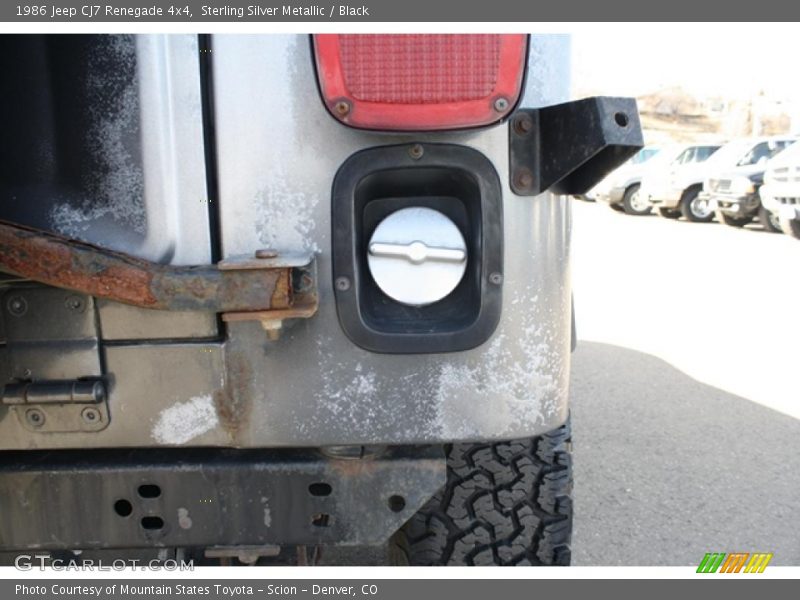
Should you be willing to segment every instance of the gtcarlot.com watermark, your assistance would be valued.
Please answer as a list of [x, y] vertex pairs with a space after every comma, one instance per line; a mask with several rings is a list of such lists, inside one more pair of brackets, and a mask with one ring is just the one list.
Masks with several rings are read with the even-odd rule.
[[186, 571], [194, 571], [193, 560], [159, 559], [146, 560], [134, 559], [116, 559], [112, 561], [73, 558], [67, 559], [59, 559], [46, 554], [37, 554], [33, 555], [23, 554], [16, 557], [14, 563], [15, 568], [22, 571], [39, 570], [70, 571], [123, 571], [129, 569], [143, 570]]

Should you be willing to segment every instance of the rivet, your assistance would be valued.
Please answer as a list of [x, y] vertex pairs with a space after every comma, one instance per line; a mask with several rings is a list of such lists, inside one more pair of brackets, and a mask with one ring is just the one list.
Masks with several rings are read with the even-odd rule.
[[415, 144], [410, 147], [408, 151], [409, 155], [412, 159], [417, 160], [422, 157], [424, 153], [424, 149], [422, 145], [418, 144]]
[[499, 112], [503, 112], [507, 110], [509, 106], [509, 103], [507, 99], [503, 97], [500, 97], [495, 100], [494, 105], [495, 110]]
[[492, 284], [496, 285], [500, 285], [503, 281], [503, 277], [501, 273], [498, 272], [494, 272], [489, 275], [489, 280]]
[[515, 186], [519, 189], [526, 190], [530, 189], [533, 185], [533, 176], [530, 170], [526, 168], [520, 168], [516, 173], [514, 177], [514, 182]]
[[68, 297], [65, 301], [65, 305], [68, 309], [73, 311], [82, 312], [85, 307], [85, 303], [83, 299], [78, 296], [73, 295]]
[[342, 117], [343, 117], [350, 113], [351, 107], [350, 103], [343, 101], [339, 101], [334, 105], [334, 109], [337, 114]]
[[351, 286], [350, 279], [346, 277], [338, 277], [335, 282], [337, 290], [342, 291], [348, 291]]
[[516, 132], [521, 135], [525, 135], [531, 132], [533, 128], [533, 120], [529, 115], [525, 114], [521, 114], [515, 119], [514, 126]]
[[259, 249], [255, 251], [255, 257], [259, 259], [267, 259], [274, 258], [278, 256], [278, 252], [276, 250], [269, 248], [265, 248], [263, 249]]
[[28, 424], [33, 427], [38, 428], [43, 426], [45, 422], [45, 418], [44, 414], [41, 410], [34, 408], [30, 408], [25, 413], [25, 418]]
[[27, 303], [22, 296], [13, 296], [8, 299], [7, 305], [8, 312], [17, 317], [24, 315], [27, 310]]
[[97, 409], [89, 407], [87, 407], [81, 412], [81, 416], [84, 422], [88, 424], [93, 424], [97, 423], [100, 419], [100, 415]]

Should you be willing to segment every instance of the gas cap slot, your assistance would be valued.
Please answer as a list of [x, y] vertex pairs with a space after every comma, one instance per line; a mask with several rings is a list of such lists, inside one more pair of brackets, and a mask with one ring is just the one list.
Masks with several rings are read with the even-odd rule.
[[395, 301], [412, 306], [425, 306], [446, 298], [457, 286], [463, 277], [466, 269], [467, 253], [465, 241], [458, 227], [443, 213], [427, 207], [414, 206], [401, 209], [385, 217], [374, 230], [369, 243], [367, 260], [370, 273], [380, 290]]
[[344, 163], [335, 177], [332, 203], [333, 219], [333, 277], [339, 320], [350, 340], [370, 351], [393, 353], [421, 353], [466, 350], [483, 343], [495, 329], [500, 316], [502, 285], [502, 199], [499, 178], [488, 158], [468, 147], [439, 144], [415, 144], [367, 149], [352, 156]]

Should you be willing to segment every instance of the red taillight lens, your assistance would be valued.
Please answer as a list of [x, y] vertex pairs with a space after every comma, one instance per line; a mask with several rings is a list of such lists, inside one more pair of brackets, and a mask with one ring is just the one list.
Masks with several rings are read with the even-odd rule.
[[473, 35], [357, 35], [321, 34], [313, 37], [320, 88], [327, 107], [336, 118], [352, 126], [367, 129], [413, 131], [453, 129], [481, 126], [496, 122], [513, 109], [520, 95], [526, 59], [527, 36], [518, 34], [506, 35], [479, 34]]

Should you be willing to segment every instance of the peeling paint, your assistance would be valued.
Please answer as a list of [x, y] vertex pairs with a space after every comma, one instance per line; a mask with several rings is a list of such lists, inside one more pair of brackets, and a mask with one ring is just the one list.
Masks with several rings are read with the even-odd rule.
[[319, 199], [301, 190], [289, 188], [284, 180], [277, 178], [268, 182], [260, 192], [255, 202], [257, 218], [254, 224], [256, 228], [260, 242], [266, 247], [283, 250], [319, 252], [319, 248], [313, 235], [316, 225], [312, 216]]
[[178, 518], [178, 522], [179, 526], [183, 529], [190, 529], [192, 526], [192, 519], [190, 518], [188, 509], [181, 507], [177, 510]]
[[93, 163], [93, 168], [82, 171], [82, 197], [63, 198], [51, 210], [49, 216], [54, 229], [69, 237], [82, 238], [93, 222], [109, 217], [140, 235], [146, 234], [146, 214], [143, 200], [144, 184], [143, 170], [138, 156], [139, 130], [139, 105], [138, 88], [135, 72], [128, 69], [109, 69], [107, 65], [135, 65], [135, 43], [131, 36], [107, 36], [97, 47], [89, 58], [87, 68], [90, 74], [86, 83], [87, 108], [91, 124], [84, 138], [86, 158]]
[[268, 528], [271, 527], [272, 522], [270, 506], [267, 503], [268, 498], [262, 496], [261, 501], [264, 505], [263, 512], [264, 516], [263, 520], [264, 526]]
[[175, 404], [161, 412], [151, 434], [154, 440], [162, 444], [183, 444], [213, 429], [218, 426], [219, 421], [211, 395], [192, 397], [189, 401]]
[[[360, 133], [337, 125], [319, 103], [313, 87], [314, 75], [305, 40], [275, 35], [268, 40], [249, 38], [220, 39], [220, 90], [221, 153], [220, 172], [227, 185], [222, 194], [229, 217], [223, 224], [226, 254], [250, 252], [257, 244], [289, 249], [322, 251], [319, 261], [321, 304], [318, 317], [287, 329], [279, 344], [265, 344], [263, 332], [254, 327], [231, 328], [230, 342], [252, 363], [252, 415], [246, 443], [256, 445], [264, 440], [280, 444], [409, 443], [533, 435], [562, 415], [567, 394], [569, 289], [564, 289], [569, 270], [564, 207], [547, 195], [521, 203], [506, 190], [504, 209], [505, 254], [502, 320], [493, 338], [478, 347], [464, 352], [410, 355], [383, 355], [362, 350], [345, 337], [337, 318], [330, 278], [331, 179], [345, 158], [366, 146], [412, 141], [410, 137]], [[507, 130], [497, 129], [455, 134], [445, 141], [470, 145], [491, 159], [502, 181], [508, 179]], [[535, 45], [533, 56], [563, 67], [567, 38], [562, 36]], [[561, 100], [562, 84], [535, 93], [530, 99], [535, 106]], [[287, 102], [274, 92], [276, 82], [293, 97], [310, 101]], [[444, 141], [440, 136], [415, 136], [413, 141]], [[238, 77], [242, 59], [253, 77]], [[238, 177], [243, 168], [254, 176]], [[243, 118], [258, 113], [264, 118]]]
[[[522, 425], [532, 428], [549, 420], [558, 408], [565, 392], [562, 388], [564, 365], [562, 345], [551, 329], [550, 319], [540, 319], [535, 311], [519, 311], [513, 329], [508, 322], [492, 339], [484, 353], [470, 362], [462, 361], [442, 364], [439, 368], [436, 386], [437, 426], [442, 437], [454, 439], [470, 439], [488, 429], [500, 436]], [[538, 306], [538, 296], [527, 297], [528, 306]], [[487, 396], [492, 398], [492, 411], [485, 410]]]

